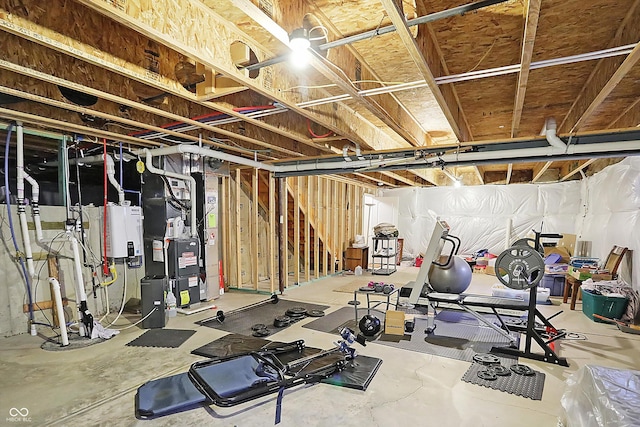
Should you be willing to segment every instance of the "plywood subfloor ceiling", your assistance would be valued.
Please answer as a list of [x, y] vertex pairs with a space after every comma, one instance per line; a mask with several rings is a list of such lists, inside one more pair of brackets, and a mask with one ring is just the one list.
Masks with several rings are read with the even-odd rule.
[[[267, 161], [337, 155], [348, 145], [348, 153], [410, 149], [440, 146], [445, 150], [481, 142], [507, 141], [538, 136], [548, 117], [555, 117], [562, 138], [586, 132], [605, 132], [640, 126], [640, 0], [519, 0], [480, 2], [483, 7], [413, 26], [410, 20], [457, 8], [469, 3], [456, 0], [229, 0], [176, 1], [172, 0], [0, 0], [0, 120], [20, 120], [33, 129], [103, 138], [134, 148], [199, 142], [232, 154]], [[593, 159], [452, 167], [446, 171], [468, 184], [554, 181], [578, 177], [598, 163]], [[349, 174], [348, 179], [394, 187], [410, 185], [452, 185], [452, 179], [436, 168]], [[306, 68], [298, 69], [282, 57], [289, 54], [288, 34], [300, 26], [309, 30], [315, 52]], [[26, 146], [38, 156], [39, 148], [56, 143], [31, 137]], [[359, 41], [325, 49], [324, 44], [365, 33]], [[381, 35], [376, 31], [395, 24], [395, 30]], [[242, 68], [254, 64], [252, 72]]]

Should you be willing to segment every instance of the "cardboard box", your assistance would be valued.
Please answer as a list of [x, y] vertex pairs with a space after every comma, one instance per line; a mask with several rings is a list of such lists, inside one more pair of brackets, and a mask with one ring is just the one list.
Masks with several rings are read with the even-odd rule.
[[495, 271], [495, 267], [490, 265], [489, 265], [486, 267], [485, 274], [495, 276], [496, 272]]
[[385, 316], [385, 328], [384, 333], [394, 335], [404, 335], [404, 331], [405, 313], [402, 311], [387, 310]]
[[578, 280], [584, 281], [590, 278], [594, 281], [612, 280], [612, 276], [610, 273], [600, 272], [594, 272], [594, 270], [587, 268], [578, 268], [570, 266], [568, 272], [571, 276]]

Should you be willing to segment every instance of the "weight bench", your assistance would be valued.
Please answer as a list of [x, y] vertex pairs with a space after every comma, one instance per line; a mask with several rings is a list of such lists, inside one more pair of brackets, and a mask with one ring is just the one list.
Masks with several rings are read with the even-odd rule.
[[[565, 336], [566, 332], [558, 332], [546, 317], [539, 312], [535, 306], [536, 300], [536, 290], [534, 286], [531, 290], [529, 303], [523, 300], [475, 295], [463, 295], [433, 292], [426, 294], [426, 298], [432, 303], [447, 303], [456, 305], [460, 308], [473, 316], [482, 323], [490, 327], [510, 341], [510, 347], [493, 347], [491, 352], [517, 356], [561, 365], [568, 366], [566, 358], [559, 357], [549, 345], [553, 342]], [[522, 311], [529, 311], [526, 326], [513, 325], [509, 326], [503, 321], [497, 309], [504, 309]], [[476, 307], [489, 308], [497, 318], [501, 326], [499, 327], [479, 313], [473, 309]], [[520, 350], [517, 346], [518, 340], [511, 335], [512, 331], [526, 334], [525, 350]], [[544, 354], [535, 353], [531, 351], [531, 343], [533, 339], [544, 350]], [[535, 326], [536, 317], [544, 326], [544, 330], [538, 330]], [[547, 340], [541, 336], [546, 332], [552, 336]]]

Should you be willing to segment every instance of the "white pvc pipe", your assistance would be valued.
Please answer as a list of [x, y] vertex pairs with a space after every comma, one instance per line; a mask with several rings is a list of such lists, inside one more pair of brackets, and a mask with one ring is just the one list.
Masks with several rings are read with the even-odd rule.
[[[190, 226], [191, 232], [191, 236], [195, 238], [198, 237], [197, 224], [196, 199], [196, 181], [192, 176], [180, 174], [159, 169], [152, 164], [152, 155], [150, 150], [144, 149], [143, 151], [146, 156], [146, 168], [151, 173], [163, 176], [175, 178], [189, 182], [190, 190], [190, 201], [191, 205], [190, 212], [191, 222]], [[173, 147], [182, 147], [180, 145]], [[199, 148], [198, 146], [193, 148]]]
[[562, 152], [566, 152], [567, 146], [556, 134], [556, 130], [557, 126], [555, 118], [550, 117], [545, 120], [545, 135], [547, 140], [552, 147], [558, 148], [562, 150]]
[[26, 210], [24, 198], [24, 182], [25, 178], [24, 165], [24, 150], [23, 127], [22, 123], [18, 122], [17, 127], [17, 193], [18, 213], [20, 222], [28, 272], [31, 277], [35, 277], [35, 270], [33, 260], [32, 250], [29, 232], [27, 222]]
[[35, 225], [36, 233], [36, 242], [42, 242], [43, 238], [43, 234], [40, 214], [39, 203], [39, 185], [37, 181], [32, 177], [28, 173], [24, 172], [25, 179], [29, 182], [32, 187], [32, 201], [31, 205], [32, 213]]
[[52, 287], [53, 291], [53, 298], [56, 305], [57, 315], [58, 324], [60, 328], [61, 344], [63, 346], [67, 346], [69, 343], [65, 318], [64, 315], [63, 303], [61, 293], [61, 286], [56, 278], [50, 277], [48, 280]]
[[79, 316], [78, 321], [80, 336], [87, 336], [89, 332], [84, 329], [83, 318], [83, 314], [81, 310], [81, 303], [86, 303], [86, 294], [84, 286], [84, 281], [82, 271], [82, 264], [77, 240], [74, 235], [70, 235], [70, 240], [73, 254], [74, 266], [74, 270], [76, 278], [76, 302], [78, 309]]
[[110, 155], [106, 155], [106, 165], [108, 178], [110, 183], [114, 186], [118, 193], [119, 205], [122, 206], [124, 205], [125, 197], [124, 191], [118, 182], [115, 177], [115, 167], [113, 159]]

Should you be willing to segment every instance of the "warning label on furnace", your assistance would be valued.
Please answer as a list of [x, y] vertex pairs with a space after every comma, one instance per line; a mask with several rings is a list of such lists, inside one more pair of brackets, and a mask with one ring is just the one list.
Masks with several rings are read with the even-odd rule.
[[197, 265], [197, 258], [193, 252], [184, 252], [181, 257], [178, 258], [178, 265], [180, 269], [187, 268], [185, 267], [193, 266]]

